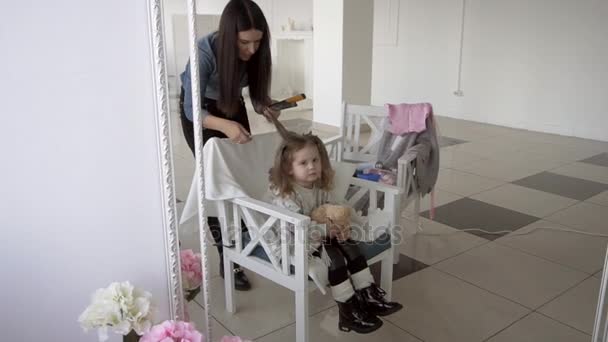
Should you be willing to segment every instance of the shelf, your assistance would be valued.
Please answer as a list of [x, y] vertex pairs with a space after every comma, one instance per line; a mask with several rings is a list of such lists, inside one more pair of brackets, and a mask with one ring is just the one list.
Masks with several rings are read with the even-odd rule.
[[272, 34], [272, 38], [276, 40], [301, 40], [312, 39], [313, 37], [313, 31], [288, 31], [284, 32], [276, 33]]

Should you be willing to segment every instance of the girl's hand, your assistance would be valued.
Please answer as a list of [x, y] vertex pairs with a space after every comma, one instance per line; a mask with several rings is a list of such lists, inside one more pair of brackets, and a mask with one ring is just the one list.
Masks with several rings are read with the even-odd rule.
[[251, 138], [250, 134], [240, 123], [232, 121], [228, 121], [225, 128], [222, 131], [231, 141], [239, 144], [243, 144], [249, 142]]
[[341, 233], [341, 231], [339, 227], [335, 225], [331, 224], [329, 227], [329, 231], [328, 231], [330, 239], [337, 238]]
[[351, 227], [349, 226], [345, 227], [341, 226], [340, 228], [341, 228], [340, 232], [337, 237], [338, 240], [340, 241], [344, 241], [348, 240], [351, 236]]

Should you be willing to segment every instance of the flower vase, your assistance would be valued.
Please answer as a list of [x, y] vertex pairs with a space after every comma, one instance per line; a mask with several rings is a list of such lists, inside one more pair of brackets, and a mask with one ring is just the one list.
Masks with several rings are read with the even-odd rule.
[[123, 342], [137, 342], [140, 340], [140, 336], [133, 330], [131, 330], [128, 335], [123, 335]]

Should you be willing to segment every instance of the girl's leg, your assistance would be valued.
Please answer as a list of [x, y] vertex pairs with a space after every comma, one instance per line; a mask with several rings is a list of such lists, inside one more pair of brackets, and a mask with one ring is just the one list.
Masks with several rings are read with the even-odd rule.
[[339, 329], [343, 331], [349, 331], [353, 330], [359, 333], [369, 333], [376, 330], [382, 326], [383, 322], [377, 317], [363, 310], [363, 304], [356, 295], [349, 278], [348, 270], [345, 259], [335, 240], [330, 240], [325, 242], [323, 247], [325, 252], [331, 261], [329, 269], [329, 280], [331, 287], [332, 295], [338, 304], [339, 312]]
[[359, 248], [353, 240], [347, 240], [342, 242], [338, 242], [337, 245], [340, 250], [346, 259], [347, 263], [347, 267], [350, 274], [350, 277], [356, 290], [360, 290], [369, 287], [374, 283], [374, 279], [369, 268], [366, 260], [363, 254], [361, 253]]
[[355, 242], [350, 240], [339, 243], [339, 247], [346, 258], [349, 270], [351, 274], [351, 279], [363, 303], [363, 306], [366, 311], [378, 316], [384, 316], [389, 315], [401, 309], [402, 305], [396, 302], [387, 302], [384, 297], [386, 293], [376, 285], [373, 277], [367, 265], [367, 261], [360, 251]]
[[329, 268], [328, 276], [333, 298], [339, 302], [345, 302], [352, 297], [355, 293], [354, 289], [349, 279], [349, 273], [345, 259], [337, 245], [338, 244], [333, 243], [334, 240], [329, 240], [323, 245], [325, 252], [331, 261]]

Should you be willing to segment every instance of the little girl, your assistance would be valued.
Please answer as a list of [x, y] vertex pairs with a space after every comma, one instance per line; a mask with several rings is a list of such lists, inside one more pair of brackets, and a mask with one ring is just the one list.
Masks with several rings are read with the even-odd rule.
[[[369, 333], [376, 330], [382, 326], [382, 321], [376, 316], [384, 316], [394, 313], [402, 308], [401, 304], [384, 300], [385, 292], [376, 285], [365, 258], [353, 240], [348, 239], [348, 234], [341, 236], [339, 227], [329, 227], [312, 221], [309, 227], [309, 254], [329, 258], [328, 278], [333, 298], [338, 302], [339, 314], [339, 329], [343, 331], [353, 330], [359, 333]], [[334, 199], [330, 191], [334, 175], [325, 146], [319, 138], [311, 134], [302, 135], [293, 134], [284, 140], [276, 155], [274, 165], [270, 172], [270, 202], [294, 212], [309, 216], [314, 209], [326, 203], [335, 204], [344, 202]]]

